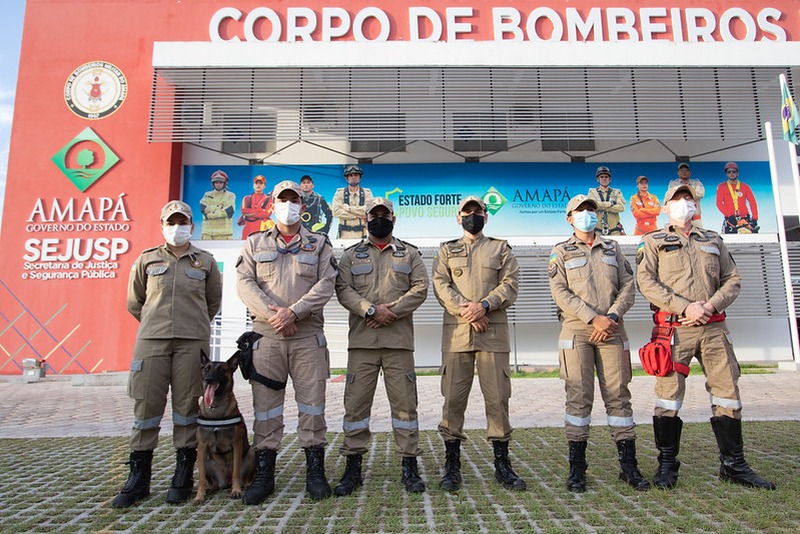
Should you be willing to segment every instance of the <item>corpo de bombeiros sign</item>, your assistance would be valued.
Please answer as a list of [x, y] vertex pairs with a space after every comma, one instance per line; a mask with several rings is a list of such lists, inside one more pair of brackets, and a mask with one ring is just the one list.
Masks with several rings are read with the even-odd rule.
[[366, 7], [355, 10], [334, 6], [315, 8], [298, 6], [279, 9], [262, 6], [244, 11], [234, 7], [222, 7], [213, 14], [209, 23], [209, 36], [212, 41], [284, 42], [353, 40], [358, 41], [444, 41], [467, 40], [579, 42], [653, 41], [660, 40], [679, 42], [753, 42], [762, 40], [787, 41], [786, 19], [789, 14], [769, 5], [745, 0], [736, 5], [722, 10], [718, 2], [690, 7], [653, 6], [643, 7], [596, 7], [588, 3], [570, 2], [570, 8], [560, 4], [552, 8], [540, 2], [516, 2], [512, 5], [493, 5], [442, 7]]

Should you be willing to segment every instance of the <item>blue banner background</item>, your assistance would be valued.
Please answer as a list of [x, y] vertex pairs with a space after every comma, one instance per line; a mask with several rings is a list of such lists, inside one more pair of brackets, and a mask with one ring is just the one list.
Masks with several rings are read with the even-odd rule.
[[[431, 163], [427, 164], [363, 164], [362, 186], [371, 189], [374, 196], [386, 196], [393, 201], [397, 218], [397, 234], [404, 238], [452, 238], [461, 232], [455, 220], [458, 201], [465, 196], [476, 195], [486, 198], [491, 213], [486, 232], [494, 236], [559, 236], [570, 232], [563, 213], [568, 199], [596, 187], [595, 173], [598, 163]], [[337, 188], [346, 186], [341, 165], [273, 166], [184, 166], [183, 200], [192, 206], [196, 219], [194, 238], [200, 239], [199, 202], [205, 192], [211, 190], [210, 175], [220, 168], [229, 175], [229, 190], [236, 194], [236, 211], [233, 216], [234, 239], [241, 238], [241, 228], [234, 223], [239, 218], [242, 199], [252, 192], [252, 178], [258, 174], [266, 176], [268, 192], [279, 181], [286, 179], [298, 181], [304, 173], [313, 177], [316, 192], [321, 193], [330, 204]], [[627, 206], [620, 219], [628, 235], [633, 235], [634, 221], [629, 204], [630, 197], [636, 193], [635, 178], [640, 175], [648, 176], [650, 183], [649, 191], [662, 200], [669, 181], [677, 177], [677, 163], [629, 163], [607, 164], [613, 174], [611, 186], [622, 190]], [[777, 227], [768, 162], [740, 162], [740, 180], [750, 186], [757, 201], [761, 233], [777, 233]], [[717, 185], [725, 181], [724, 162], [690, 162], [692, 177], [703, 183], [707, 194], [701, 202], [704, 228], [721, 231], [723, 217], [715, 205]], [[338, 221], [334, 221], [330, 235], [335, 238]], [[666, 215], [658, 218], [659, 225], [667, 224]]]

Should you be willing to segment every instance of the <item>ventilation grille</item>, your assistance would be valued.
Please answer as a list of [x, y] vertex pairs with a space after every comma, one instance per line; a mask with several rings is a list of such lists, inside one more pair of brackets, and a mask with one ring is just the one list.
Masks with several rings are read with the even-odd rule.
[[793, 69], [755, 68], [496, 68], [450, 67], [434, 68], [155, 68], [149, 134], [151, 142], [196, 142], [224, 141], [231, 128], [250, 137], [236, 141], [296, 140], [323, 141], [334, 139], [354, 141], [463, 141], [465, 131], [482, 144], [549, 140], [548, 146], [592, 150], [591, 140], [702, 139], [729, 141], [761, 139], [764, 120], [780, 124], [778, 74], [786, 71], [791, 85]]

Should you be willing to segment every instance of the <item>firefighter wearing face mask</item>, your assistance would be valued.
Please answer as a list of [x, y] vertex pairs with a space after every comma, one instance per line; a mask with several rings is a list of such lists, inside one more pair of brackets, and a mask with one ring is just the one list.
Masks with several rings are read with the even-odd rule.
[[[665, 228], [645, 234], [637, 250], [637, 280], [640, 291], [656, 311], [654, 318], [658, 325], [673, 326], [671, 360], [686, 368], [693, 358], [697, 358], [706, 377], [706, 388], [710, 395], [713, 415], [711, 423], [720, 451], [719, 477], [723, 480], [755, 488], [775, 489], [775, 484], [757, 475], [744, 459], [741, 418], [742, 404], [738, 386], [740, 372], [725, 319], [725, 311], [739, 295], [741, 278], [731, 255], [719, 234], [693, 224], [698, 196], [691, 186], [679, 185], [668, 188], [663, 205], [670, 222]], [[683, 421], [677, 416], [684, 400], [686, 375], [676, 369], [665, 376], [656, 378], [656, 402], [653, 420], [659, 467], [654, 478], [654, 486], [664, 489], [671, 488], [677, 483], [680, 462], [678, 458]]]
[[[284, 385], [290, 376], [293, 382], [298, 413], [296, 442], [304, 449], [306, 460], [306, 490], [312, 499], [319, 500], [331, 496], [331, 489], [325, 474], [324, 455], [327, 442], [326, 436], [325, 401], [326, 382], [329, 377], [329, 356], [324, 329], [323, 309], [333, 294], [336, 275], [336, 264], [330, 243], [325, 235], [311, 232], [301, 225], [301, 216], [304, 208], [300, 186], [289, 180], [278, 183], [273, 189], [275, 227], [269, 230], [253, 234], [245, 241], [236, 264], [237, 293], [254, 317], [253, 330], [263, 336], [253, 351], [253, 362], [257, 373]], [[253, 427], [256, 470], [253, 481], [244, 494], [244, 503], [251, 505], [260, 504], [275, 491], [275, 469], [277, 453], [283, 436], [285, 388], [268, 386], [251, 378], [254, 416], [255, 420]]]
[[511, 394], [509, 359], [510, 348], [507, 310], [517, 299], [519, 280], [519, 266], [507, 241], [484, 236], [483, 228], [488, 218], [485, 202], [480, 198], [470, 195], [461, 201], [457, 218], [464, 231], [463, 237], [441, 244], [433, 263], [433, 285], [436, 297], [444, 309], [441, 388], [444, 399], [442, 418], [438, 428], [445, 442], [445, 471], [439, 486], [448, 491], [457, 491], [461, 486], [460, 443], [468, 437], [464, 432], [464, 416], [476, 368], [484, 400], [487, 419], [487, 440], [491, 441], [494, 452], [495, 479], [506, 489], [524, 490], [527, 484], [513, 471], [509, 458], [509, 446], [512, 430], [509, 419], [509, 401]]
[[153, 452], [158, 442], [159, 430], [169, 391], [172, 403], [173, 443], [176, 449], [176, 471], [167, 494], [167, 503], [179, 503], [189, 498], [193, 484], [193, 471], [196, 458], [196, 421], [198, 413], [197, 399], [202, 393], [201, 354], [209, 355], [210, 322], [219, 311], [222, 294], [221, 276], [215, 259], [211, 254], [192, 245], [189, 240], [194, 228], [190, 206], [180, 201], [169, 201], [161, 211], [162, 234], [166, 243], [144, 251], [132, 266], [128, 287], [127, 309], [139, 322], [130, 370], [128, 393], [134, 400], [134, 422], [130, 442], [130, 477], [112, 503], [115, 508], [128, 507], [149, 494]]
[[426, 487], [418, 472], [417, 456], [421, 454], [417, 416], [417, 394], [414, 355], [414, 337], [413, 312], [425, 301], [428, 291], [428, 275], [420, 253], [415, 246], [393, 237], [395, 218], [391, 201], [381, 197], [374, 197], [367, 206], [367, 225], [369, 237], [346, 249], [340, 259], [336, 290], [339, 301], [349, 312], [349, 332], [347, 378], [344, 395], [345, 414], [343, 420], [344, 440], [339, 452], [347, 458], [345, 472], [334, 491], [337, 496], [349, 495], [361, 482], [361, 458], [369, 449], [370, 433], [369, 426], [371, 409], [379, 373], [382, 369], [390, 406], [393, 431], [402, 466], [402, 482], [407, 492], [422, 492]]
[[609, 430], [617, 446], [620, 466], [619, 478], [638, 491], [647, 491], [651, 486], [637, 468], [634, 425], [629, 384], [632, 376], [629, 345], [622, 318], [634, 303], [634, 284], [633, 271], [617, 242], [596, 233], [597, 203], [586, 195], [576, 195], [566, 205], [567, 220], [574, 228], [574, 236], [552, 248], [549, 265], [550, 287], [562, 327], [559, 337], [560, 375], [565, 382], [566, 400], [565, 431], [568, 442], [570, 469], [567, 486], [570, 491], [578, 493], [585, 491], [586, 447], [589, 436], [596, 372], [606, 409]]

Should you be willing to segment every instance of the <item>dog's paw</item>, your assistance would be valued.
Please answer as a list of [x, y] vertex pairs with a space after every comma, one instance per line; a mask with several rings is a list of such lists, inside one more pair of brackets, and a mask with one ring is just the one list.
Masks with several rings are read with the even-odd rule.
[[230, 494], [231, 499], [238, 499], [242, 497], [243, 493], [241, 489], [233, 489]]
[[193, 503], [194, 505], [198, 505], [203, 503], [205, 499], [205, 494], [201, 495], [199, 494], [194, 498]]

